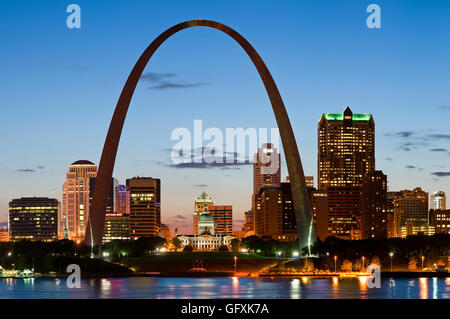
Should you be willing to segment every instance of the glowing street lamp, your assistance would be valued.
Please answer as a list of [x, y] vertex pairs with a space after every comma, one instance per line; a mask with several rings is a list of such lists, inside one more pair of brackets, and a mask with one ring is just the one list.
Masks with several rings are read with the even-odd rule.
[[365, 262], [365, 258], [366, 257], [362, 256], [362, 272], [364, 272]]
[[292, 257], [298, 257], [299, 256], [299, 252], [298, 251], [294, 251], [292, 254]]
[[234, 256], [234, 272], [236, 272], [237, 268], [237, 256]]
[[392, 265], [393, 257], [394, 253], [392, 252], [389, 253], [389, 254], [391, 261], [391, 270], [390, 270], [392, 273]]
[[425, 258], [422, 254], [421, 258], [422, 266], [422, 272], [424, 269], [424, 258]]
[[337, 273], [337, 257], [335, 254], [334, 258], [335, 264], [335, 273]]

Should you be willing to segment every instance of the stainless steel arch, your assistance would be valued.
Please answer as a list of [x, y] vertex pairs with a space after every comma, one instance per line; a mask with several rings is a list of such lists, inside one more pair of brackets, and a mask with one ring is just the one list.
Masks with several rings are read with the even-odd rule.
[[145, 67], [154, 53], [164, 41], [177, 32], [187, 28], [199, 26], [210, 27], [224, 32], [240, 44], [252, 61], [262, 79], [271, 103], [279, 129], [287, 164], [293, 198], [296, 220], [298, 228], [300, 248], [310, 247], [316, 241], [315, 228], [313, 224], [311, 208], [302, 165], [296, 142], [286, 110], [278, 89], [267, 67], [257, 52], [246, 39], [234, 30], [223, 24], [207, 20], [191, 20], [176, 25], [168, 29], [158, 36], [147, 48], [140, 57], [131, 72], [119, 97], [107, 135], [101, 157], [90, 212], [85, 239], [85, 244], [101, 245], [104, 232], [104, 226], [107, 198], [112, 176], [121, 133], [130, 102], [137, 84]]

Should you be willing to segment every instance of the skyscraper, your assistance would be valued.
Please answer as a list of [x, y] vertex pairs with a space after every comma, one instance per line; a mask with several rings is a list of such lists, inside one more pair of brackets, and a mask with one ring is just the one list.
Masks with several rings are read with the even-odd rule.
[[256, 207], [257, 197], [262, 187], [280, 187], [281, 177], [281, 157], [277, 150], [272, 143], [263, 143], [261, 148], [258, 148], [258, 152], [254, 155], [253, 172], [253, 183], [252, 206], [252, 212], [249, 216], [253, 218], [253, 225], [248, 224], [248, 232], [256, 232]]
[[371, 114], [353, 114], [348, 106], [342, 114], [323, 114], [318, 126], [318, 189], [325, 189], [330, 186], [362, 186], [362, 182], [365, 174], [373, 172], [375, 168], [375, 124]]
[[63, 230], [67, 218], [69, 234], [70, 239], [80, 239], [84, 238], [87, 222], [89, 217], [90, 187], [90, 178], [96, 177], [97, 173], [97, 166], [91, 162], [86, 160], [80, 160], [73, 163], [69, 166], [69, 170], [66, 174], [66, 180], [63, 186], [63, 200], [62, 204], [63, 208], [62, 220], [61, 221]]
[[379, 239], [383, 238], [387, 238], [387, 217], [386, 213], [387, 197], [387, 176], [381, 171], [375, 171], [366, 175], [363, 180], [362, 195], [361, 229], [362, 237], [364, 239], [368, 239], [375, 238]]
[[160, 181], [161, 180], [149, 177], [135, 177], [127, 180], [126, 183], [130, 193], [130, 215], [129, 219], [130, 235], [130, 239], [136, 239], [140, 237], [154, 237], [158, 236], [161, 222], [160, 221]]
[[57, 240], [58, 236], [58, 220], [60, 205], [57, 199], [42, 197], [29, 197], [27, 198], [13, 199], [9, 204], [9, 224], [10, 240], [13, 241], [27, 240], [38, 241], [50, 241]]
[[371, 114], [353, 114], [348, 106], [342, 114], [323, 114], [318, 125], [318, 189], [327, 191], [328, 195], [329, 221], [329, 235], [336, 236], [347, 239], [361, 239], [361, 197], [363, 180], [366, 174], [372, 174], [375, 168], [375, 124]]
[[446, 197], [445, 192], [441, 191], [437, 191], [439, 192], [435, 192], [431, 197], [431, 209], [438, 210], [446, 210]]
[[200, 196], [195, 199], [194, 205], [193, 226], [193, 231], [194, 235], [199, 235], [198, 232], [198, 221], [203, 212], [209, 208], [210, 206], [214, 205], [214, 203], [212, 199], [207, 193], [203, 191], [200, 195]]

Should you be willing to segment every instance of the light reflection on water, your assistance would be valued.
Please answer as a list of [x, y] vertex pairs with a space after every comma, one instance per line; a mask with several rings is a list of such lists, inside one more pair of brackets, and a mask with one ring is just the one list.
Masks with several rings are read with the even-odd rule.
[[159, 277], [82, 279], [80, 289], [68, 289], [65, 279], [0, 279], [0, 298], [135, 298], [175, 298], [179, 299], [204, 298], [208, 299], [223, 298], [290, 298], [294, 299], [309, 298], [391, 298], [395, 299], [410, 298], [417, 299], [421, 298], [450, 299], [450, 278], [420, 278], [416, 279], [406, 278], [383, 278], [380, 289], [367, 287], [367, 277], [351, 278], [341, 278], [337, 277], [325, 278], [314, 278], [302, 276], [298, 278], [242, 277], [198, 278], [171, 278]]

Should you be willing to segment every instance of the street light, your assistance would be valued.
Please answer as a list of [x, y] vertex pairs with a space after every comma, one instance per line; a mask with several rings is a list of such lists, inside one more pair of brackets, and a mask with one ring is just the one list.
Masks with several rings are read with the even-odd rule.
[[234, 256], [234, 272], [236, 272], [237, 268], [237, 256]]
[[424, 258], [425, 258], [422, 254], [421, 258], [422, 264], [422, 272], [424, 269]]
[[337, 273], [337, 257], [335, 254], [334, 258], [335, 264], [335, 273]]
[[294, 258], [299, 256], [299, 252], [298, 251], [294, 251], [292, 254], [292, 258], [293, 256]]
[[391, 270], [390, 270], [392, 273], [392, 265], [393, 257], [394, 253], [392, 252], [389, 253], [389, 254], [391, 261]]
[[364, 272], [365, 261], [365, 257], [363, 255], [362, 257], [362, 272]]

